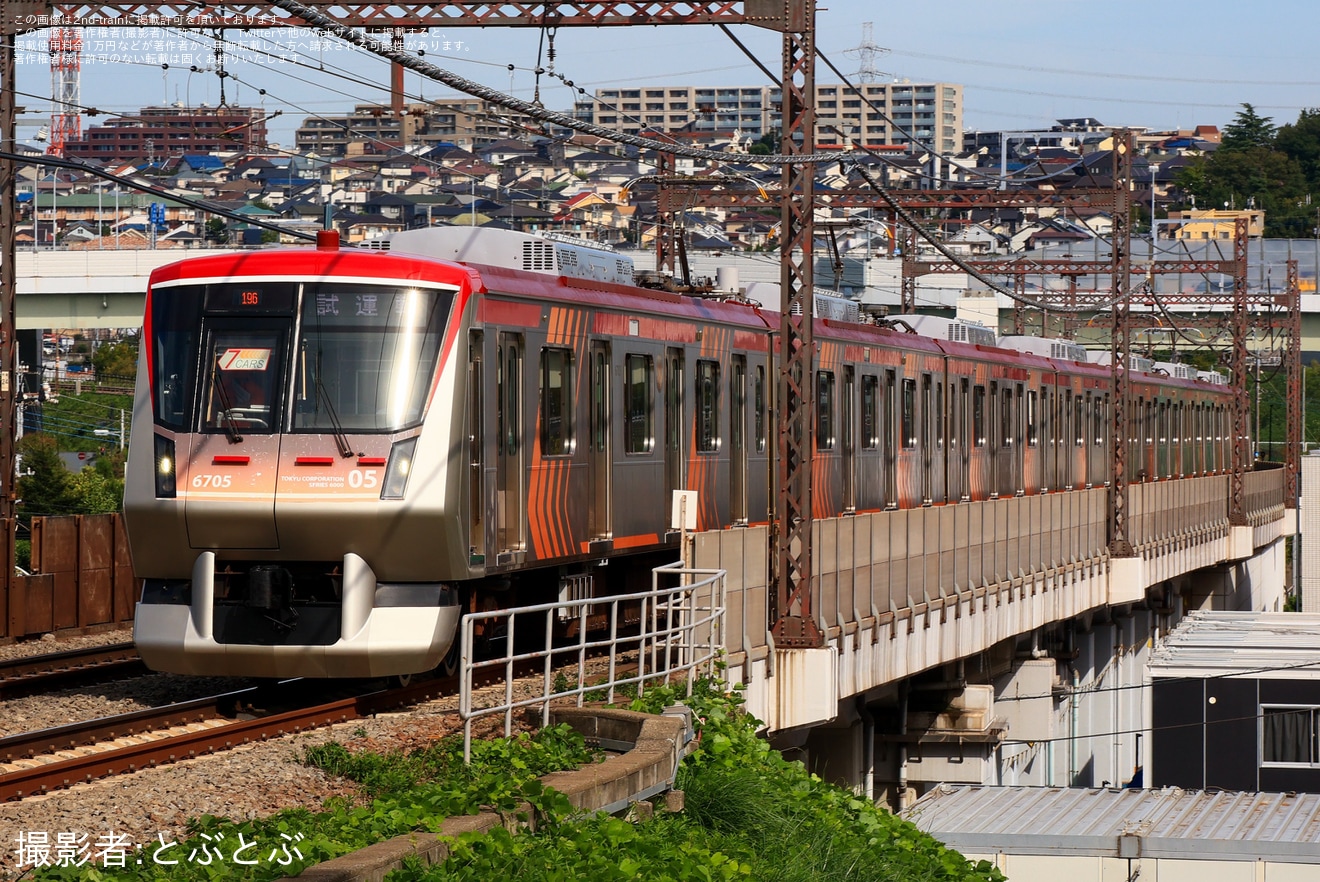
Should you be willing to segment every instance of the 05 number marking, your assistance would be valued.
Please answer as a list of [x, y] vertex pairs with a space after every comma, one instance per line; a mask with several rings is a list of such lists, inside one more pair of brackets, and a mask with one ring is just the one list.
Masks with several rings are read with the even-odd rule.
[[232, 475], [208, 474], [199, 474], [192, 477], [191, 482], [193, 488], [211, 488], [220, 489], [232, 487]]
[[372, 489], [378, 486], [377, 471], [373, 469], [365, 470], [353, 469], [348, 474], [348, 484], [351, 489]]

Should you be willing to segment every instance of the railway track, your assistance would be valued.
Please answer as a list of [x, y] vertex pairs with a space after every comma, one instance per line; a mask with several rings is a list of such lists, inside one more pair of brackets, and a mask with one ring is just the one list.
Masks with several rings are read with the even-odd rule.
[[[453, 676], [424, 680], [397, 688], [374, 688], [329, 700], [309, 694], [308, 680], [293, 680], [114, 716], [0, 738], [0, 801], [18, 800], [83, 783], [233, 749], [256, 742], [362, 718], [458, 693], [458, 678]], [[541, 672], [541, 665], [530, 663], [515, 670], [519, 677]], [[476, 685], [485, 686], [502, 679], [492, 675]]]
[[455, 690], [456, 680], [431, 680], [396, 689], [375, 690], [327, 701], [299, 701], [296, 693], [307, 693], [306, 681], [288, 681], [275, 687], [258, 687], [161, 707], [7, 737], [0, 740], [0, 800], [15, 800], [103, 778], [240, 747], [247, 744], [357, 719], [427, 700]]
[[55, 689], [146, 673], [146, 669], [132, 641], [113, 645], [80, 649], [4, 661], [0, 662], [0, 699], [9, 699]]

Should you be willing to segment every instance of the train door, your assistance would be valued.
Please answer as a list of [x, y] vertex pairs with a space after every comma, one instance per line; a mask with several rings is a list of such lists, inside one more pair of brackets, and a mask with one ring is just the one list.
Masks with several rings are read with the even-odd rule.
[[747, 457], [746, 440], [747, 418], [747, 368], [745, 355], [733, 355], [730, 374], [730, 479], [729, 483], [731, 524], [744, 524], [748, 522], [747, 489]]
[[667, 507], [675, 490], [686, 489], [685, 428], [685, 374], [684, 351], [679, 348], [669, 348], [666, 354], [665, 413], [665, 463], [667, 498], [660, 503]]
[[932, 464], [934, 449], [932, 428], [933, 400], [932, 378], [930, 374], [923, 374], [922, 379], [920, 426], [921, 438], [920, 436], [922, 465], [921, 503], [930, 504], [933, 499], [933, 471]]
[[947, 430], [944, 390], [945, 386], [943, 376], [937, 376], [934, 388], [934, 425], [935, 463], [933, 471], [935, 485], [932, 494], [934, 500], [942, 503], [947, 501], [947, 483], [946, 474], [947, 446], [946, 442]]
[[989, 403], [988, 412], [985, 417], [988, 427], [990, 466], [990, 498], [999, 498], [1001, 488], [1000, 451], [1003, 438], [1001, 426], [996, 425], [996, 412], [999, 402], [999, 383], [993, 380], [989, 385]]
[[1024, 495], [1026, 487], [1025, 477], [1026, 459], [1025, 429], [1024, 424], [1026, 416], [1025, 389], [1022, 383], [1016, 383], [1014, 423], [1014, 474], [1016, 495]]
[[855, 404], [855, 375], [853, 366], [844, 366], [843, 393], [841, 403], [841, 443], [843, 492], [842, 497], [842, 511], [853, 512], [857, 507], [855, 483], [855, 451], [856, 447]]
[[[1041, 455], [1043, 463], [1042, 470], [1042, 493], [1057, 488], [1055, 459], [1056, 455], [1056, 446], [1054, 434], [1054, 413], [1056, 390], [1054, 386], [1046, 387], [1042, 384], [1041, 428], [1042, 448]], [[1057, 378], [1051, 374], [1050, 383], [1054, 382]]]
[[770, 513], [770, 500], [773, 496], [772, 487], [772, 458], [768, 441], [769, 395], [771, 387], [767, 379], [767, 368], [763, 362], [753, 365], [752, 384], [752, 454], [749, 458], [752, 464], [749, 472], [757, 476], [755, 481], [746, 485], [745, 495], [748, 500], [748, 521], [767, 519]]
[[591, 541], [608, 540], [612, 535], [611, 502], [612, 498], [611, 475], [612, 390], [610, 381], [612, 370], [609, 342], [593, 341], [590, 345], [590, 413], [589, 417], [588, 472], [591, 483], [589, 495], [588, 532]]
[[1081, 474], [1077, 476], [1077, 482], [1088, 491], [1092, 485], [1090, 475], [1094, 469], [1094, 455], [1090, 446], [1090, 426], [1096, 418], [1096, 396], [1086, 391], [1086, 407], [1082, 408], [1081, 419], [1077, 421], [1077, 437], [1078, 455], [1081, 459]]
[[1037, 389], [1027, 390], [1025, 422], [1024, 477], [1031, 486], [1023, 489], [1039, 492], [1044, 483], [1042, 475], [1043, 461], [1039, 448], [1039, 393]]
[[886, 382], [884, 408], [884, 484], [885, 488], [884, 503], [887, 507], [898, 508], [897, 481], [897, 411], [896, 376], [895, 371], [889, 369], [886, 373]]
[[497, 382], [497, 432], [496, 487], [498, 520], [498, 551], [504, 555], [519, 552], [525, 548], [524, 523], [523, 467], [524, 459], [523, 449], [524, 341], [522, 335], [502, 332], [499, 336]]
[[1059, 475], [1058, 486], [1062, 489], [1072, 489], [1072, 424], [1073, 408], [1072, 404], [1073, 392], [1068, 388], [1062, 392], [1059, 400], [1060, 416], [1058, 427], [1058, 447]]
[[881, 462], [880, 451], [881, 441], [880, 387], [878, 375], [864, 373], [861, 378], [860, 389], [860, 446], [862, 451], [855, 472], [858, 489], [857, 500], [859, 507], [866, 508], [880, 507], [884, 504], [880, 496], [883, 490], [882, 482], [876, 472]]
[[972, 413], [973, 404], [972, 387], [972, 380], [963, 378], [960, 393], [960, 403], [958, 409], [960, 425], [958, 425], [958, 443], [961, 447], [962, 459], [962, 499], [972, 499], [972, 448], [978, 444], [975, 423]]
[[485, 461], [483, 424], [485, 419], [483, 366], [484, 360], [482, 331], [472, 331], [469, 340], [469, 354], [467, 399], [465, 408], [468, 432], [469, 486], [469, 559], [472, 564], [484, 562], [486, 550], [484, 488], [483, 466]]
[[958, 398], [956, 392], [957, 384], [951, 379], [947, 385], [947, 397], [946, 436], [944, 466], [945, 500], [956, 502], [961, 498], [962, 489], [958, 482], [961, 473], [954, 474], [961, 455], [960, 430], [958, 419]]

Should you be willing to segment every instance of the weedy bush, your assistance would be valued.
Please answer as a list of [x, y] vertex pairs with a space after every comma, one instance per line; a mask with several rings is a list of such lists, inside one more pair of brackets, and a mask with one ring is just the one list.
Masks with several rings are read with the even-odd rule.
[[739, 693], [727, 693], [716, 680], [697, 682], [690, 697], [673, 687], [647, 689], [630, 707], [653, 714], [680, 700], [693, 709], [701, 740], [679, 769], [676, 785], [687, 793], [684, 815], [660, 815], [636, 824], [606, 816], [576, 817], [560, 795], [545, 791], [532, 800], [543, 820], [536, 832], [512, 836], [500, 829], [486, 836], [466, 835], [458, 839], [446, 863], [428, 868], [414, 861], [388, 877], [388, 882], [441, 882], [514, 878], [522, 882], [645, 880], [759, 880], [794, 882], [1003, 882], [1004, 876], [988, 862], [973, 863], [901, 819], [787, 761], [756, 734], [760, 724], [742, 710]]

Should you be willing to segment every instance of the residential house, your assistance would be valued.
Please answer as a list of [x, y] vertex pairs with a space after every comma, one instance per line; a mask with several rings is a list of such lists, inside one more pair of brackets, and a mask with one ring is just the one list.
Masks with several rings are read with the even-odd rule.
[[405, 229], [406, 225], [397, 219], [378, 214], [345, 214], [336, 217], [335, 222], [340, 231], [343, 241], [350, 244], [355, 244], [384, 238], [395, 232]]
[[559, 230], [576, 234], [584, 238], [608, 242], [618, 242], [628, 239], [629, 226], [635, 213], [635, 208], [630, 205], [619, 205], [594, 192], [585, 192], [572, 197], [565, 202], [551, 220]]

